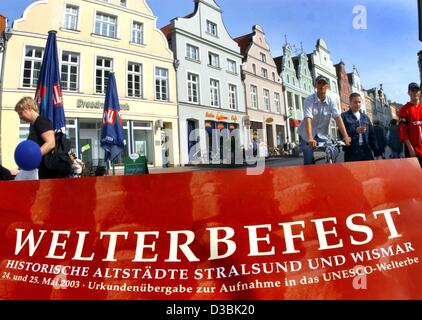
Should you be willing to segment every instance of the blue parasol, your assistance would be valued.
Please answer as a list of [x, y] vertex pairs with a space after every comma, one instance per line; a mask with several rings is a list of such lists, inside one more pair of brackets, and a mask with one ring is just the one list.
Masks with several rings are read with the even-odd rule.
[[54, 130], [65, 132], [66, 123], [60, 81], [59, 64], [58, 60], [56, 36], [56, 31], [49, 31], [48, 37], [38, 81], [35, 97], [41, 115], [48, 118], [52, 122]]
[[120, 106], [117, 91], [115, 76], [113, 72], [110, 72], [108, 82], [104, 106], [103, 125], [101, 135], [101, 145], [105, 151], [105, 163], [109, 160], [114, 161], [120, 154], [124, 150], [125, 142], [124, 132], [122, 122], [122, 118], [120, 114]]

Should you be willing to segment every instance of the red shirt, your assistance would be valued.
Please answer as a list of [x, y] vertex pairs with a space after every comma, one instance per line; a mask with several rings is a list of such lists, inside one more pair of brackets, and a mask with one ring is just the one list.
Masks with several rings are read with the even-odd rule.
[[415, 106], [409, 102], [401, 108], [399, 115], [399, 136], [401, 141], [409, 140], [414, 149], [417, 156], [422, 158], [422, 102]]

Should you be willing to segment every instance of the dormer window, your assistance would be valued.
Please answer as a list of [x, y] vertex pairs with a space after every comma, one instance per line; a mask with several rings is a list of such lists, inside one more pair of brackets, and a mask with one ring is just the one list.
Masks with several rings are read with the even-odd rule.
[[260, 53], [260, 58], [261, 62], [266, 63], [266, 55], [264, 53]]
[[215, 24], [215, 23], [208, 20], [207, 21], [207, 33], [208, 33], [214, 36], [218, 36], [217, 28], [217, 24]]

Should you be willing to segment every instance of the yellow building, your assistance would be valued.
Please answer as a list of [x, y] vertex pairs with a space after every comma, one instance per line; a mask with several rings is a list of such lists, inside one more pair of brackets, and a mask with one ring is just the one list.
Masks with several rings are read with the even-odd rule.
[[15, 104], [23, 96], [34, 96], [46, 41], [49, 30], [56, 30], [64, 105], [67, 124], [66, 131], [72, 142], [72, 147], [84, 161], [96, 162], [104, 157], [104, 152], [100, 145], [100, 138], [105, 91], [109, 72], [114, 71], [116, 79], [127, 143], [124, 154], [144, 153], [150, 164], [156, 166], [179, 165], [177, 104], [176, 97], [176, 82], [173, 55], [162, 32], [156, 26], [156, 19], [145, 0], [45, 0], [35, 2], [26, 8], [22, 18], [14, 21], [4, 58], [4, 77], [1, 107], [1, 163], [11, 169], [16, 168], [13, 156], [17, 144], [27, 136], [29, 128], [27, 124], [21, 123], [18, 116], [14, 111]]

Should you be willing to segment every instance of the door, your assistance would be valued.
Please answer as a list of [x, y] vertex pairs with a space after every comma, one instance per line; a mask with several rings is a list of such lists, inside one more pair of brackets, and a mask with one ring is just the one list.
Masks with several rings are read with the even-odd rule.
[[267, 146], [268, 148], [272, 148], [274, 147], [273, 132], [273, 126], [269, 124], [266, 125], [267, 141]]
[[201, 157], [200, 152], [200, 147], [197, 153], [195, 149], [191, 153], [191, 149], [196, 145], [197, 141], [199, 142], [199, 139], [195, 139], [192, 132], [196, 129], [197, 129], [197, 121], [193, 120], [187, 120], [187, 136], [188, 150], [188, 154], [189, 160], [196, 160]]

